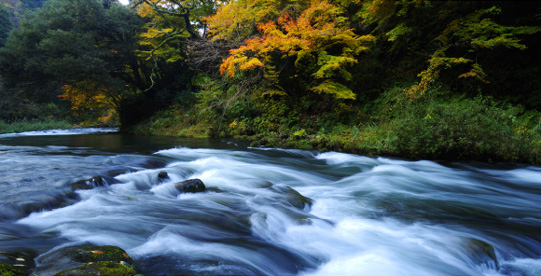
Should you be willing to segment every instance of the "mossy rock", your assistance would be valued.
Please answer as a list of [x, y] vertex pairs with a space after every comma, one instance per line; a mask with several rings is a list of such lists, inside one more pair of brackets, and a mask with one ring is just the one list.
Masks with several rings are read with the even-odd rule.
[[100, 262], [90, 263], [74, 268], [57, 273], [55, 276], [88, 276], [92, 275], [109, 276], [133, 276], [137, 274], [135, 270], [130, 267], [123, 264], [111, 261], [98, 261]]
[[0, 276], [22, 276], [26, 274], [21, 270], [16, 268], [9, 264], [0, 264]]
[[116, 246], [106, 245], [108, 246], [85, 246], [77, 247], [75, 253], [72, 258], [76, 261], [83, 262], [112, 261], [118, 262], [123, 261], [131, 265], [133, 264], [133, 260], [129, 256], [124, 250]]
[[52, 275], [61, 271], [66, 271], [73, 268], [79, 267], [86, 264], [107, 261], [118, 263], [123, 262], [129, 266], [133, 266], [134, 262], [124, 250], [116, 246], [106, 245], [108, 246], [76, 246], [61, 248], [46, 254], [39, 257], [37, 261], [39, 265], [35, 268], [38, 275], [43, 274], [47, 274]]

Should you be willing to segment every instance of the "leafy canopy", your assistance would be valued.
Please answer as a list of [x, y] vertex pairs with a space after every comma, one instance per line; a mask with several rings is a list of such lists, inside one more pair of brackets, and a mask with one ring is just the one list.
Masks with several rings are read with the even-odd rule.
[[[307, 8], [298, 14], [290, 9], [283, 10], [277, 20], [257, 24], [260, 36], [246, 40], [246, 45], [230, 51], [231, 55], [223, 61], [219, 72], [233, 78], [237, 71], [246, 71], [260, 69], [265, 71], [269, 82], [273, 84], [272, 89], [284, 90], [279, 84], [280, 72], [275, 69], [288, 60], [294, 61], [293, 78], [315, 79], [305, 89], [320, 94], [327, 94], [336, 99], [355, 99], [355, 94], [345, 83], [352, 78], [348, 71], [348, 67], [358, 62], [356, 58], [361, 52], [369, 50], [369, 45], [376, 40], [372, 35], [358, 36], [348, 25], [347, 17], [342, 16], [343, 10], [339, 7], [325, 1], [318, 1], [312, 0]], [[310, 65], [312, 61], [316, 61], [317, 66]], [[223, 16], [219, 12], [216, 16]], [[212, 31], [214, 26], [210, 25]]]
[[[115, 2], [95, 0], [51, 0], [21, 23], [20, 28], [12, 32], [4, 48], [0, 50], [0, 71], [3, 83], [6, 87], [24, 90], [29, 97], [35, 99], [41, 98], [50, 99], [65, 91], [65, 98], [70, 100], [79, 109], [93, 104], [93, 98], [84, 94], [101, 93], [103, 97], [109, 98], [108, 102], [117, 105], [133, 79], [133, 71], [129, 67], [135, 45], [134, 36], [140, 22], [136, 14], [129, 9]], [[104, 89], [93, 90], [94, 85]], [[61, 87], [70, 87], [62, 92]], [[79, 93], [69, 92], [75, 90]]]
[[9, 33], [13, 27], [10, 17], [10, 15], [7, 9], [0, 5], [0, 47], [3, 47], [7, 38]]

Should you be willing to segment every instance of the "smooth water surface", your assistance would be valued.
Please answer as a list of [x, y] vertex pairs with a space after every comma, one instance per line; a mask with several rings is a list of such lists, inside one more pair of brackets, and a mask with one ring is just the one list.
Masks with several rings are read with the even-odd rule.
[[[541, 275], [541, 167], [502, 164], [496, 165], [419, 161], [415, 162], [384, 158], [373, 158], [333, 152], [325, 153], [295, 150], [252, 148], [234, 142], [156, 137], [135, 137], [97, 129], [73, 132], [39, 133], [0, 136], [0, 262], [12, 262], [21, 257], [40, 274], [40, 255], [60, 247], [80, 244], [115, 245], [122, 247], [139, 263], [139, 268], [144, 275], [459, 275]], [[200, 178], [210, 190], [204, 193], [181, 194], [173, 184], [192, 178]], [[70, 185], [102, 175], [105, 184], [93, 189], [73, 190]], [[167, 172], [168, 178], [158, 179], [159, 172]]]

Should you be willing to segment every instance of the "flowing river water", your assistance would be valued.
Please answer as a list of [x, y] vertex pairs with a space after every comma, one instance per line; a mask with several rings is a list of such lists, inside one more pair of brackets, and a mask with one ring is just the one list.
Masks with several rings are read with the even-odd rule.
[[[119, 134], [106, 129], [85, 130], [35, 132], [0, 136], [0, 262], [13, 263], [24, 259], [27, 266], [40, 268], [40, 255], [65, 246], [87, 244], [120, 246], [137, 261], [139, 270], [146, 275], [493, 275], [541, 275], [541, 167], [506, 164], [450, 163], [376, 158], [334, 152], [324, 153], [296, 150], [252, 148], [237, 142], [156, 137], [138, 137]], [[175, 183], [194, 178], [201, 179], [209, 190], [203, 193], [182, 194], [174, 187]], [[102, 176], [103, 185], [90, 189], [73, 190], [70, 184]], [[158, 178], [159, 172], [167, 172], [168, 178]]]

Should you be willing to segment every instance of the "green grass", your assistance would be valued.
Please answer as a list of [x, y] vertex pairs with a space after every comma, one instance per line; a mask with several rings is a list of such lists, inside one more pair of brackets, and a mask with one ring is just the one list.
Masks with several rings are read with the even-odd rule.
[[28, 131], [32, 131], [54, 129], [64, 129], [73, 128], [72, 124], [65, 121], [57, 121], [48, 119], [46, 120], [40, 120], [22, 121], [10, 123], [7, 123], [3, 121], [0, 121], [0, 133], [14, 133]]

